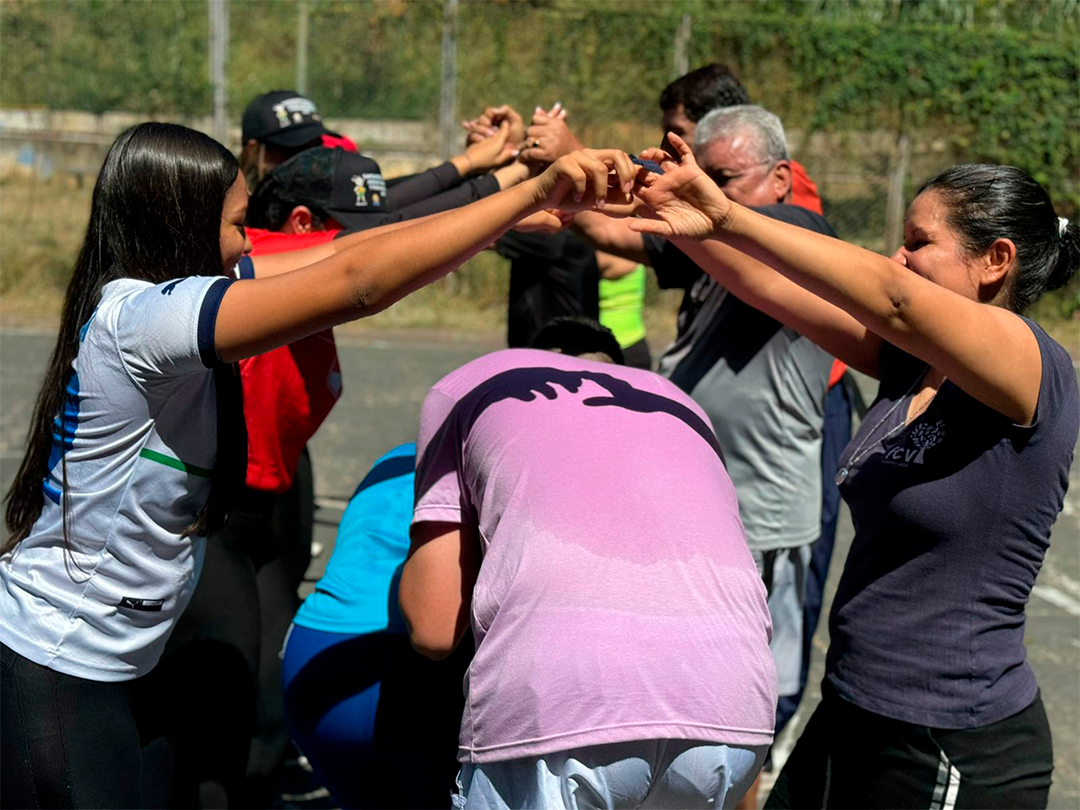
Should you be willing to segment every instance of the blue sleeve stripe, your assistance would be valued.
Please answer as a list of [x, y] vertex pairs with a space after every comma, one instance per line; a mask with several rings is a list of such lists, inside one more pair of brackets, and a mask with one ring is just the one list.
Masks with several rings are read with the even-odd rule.
[[251, 279], [255, 278], [255, 270], [253, 261], [250, 256], [245, 254], [240, 259], [238, 265], [240, 279]]
[[199, 314], [197, 334], [198, 348], [201, 360], [207, 368], [212, 368], [220, 362], [216, 351], [215, 340], [216, 319], [222, 298], [229, 287], [235, 280], [223, 277], [214, 282], [207, 290], [204, 296]]

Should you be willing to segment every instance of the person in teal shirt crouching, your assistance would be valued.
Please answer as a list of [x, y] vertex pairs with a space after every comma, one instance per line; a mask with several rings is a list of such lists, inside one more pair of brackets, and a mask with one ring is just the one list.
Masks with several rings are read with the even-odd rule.
[[458, 729], [463, 708], [462, 680], [473, 652], [471, 642], [440, 663], [430, 660], [413, 651], [398, 606], [398, 583], [409, 546], [409, 525], [412, 518], [415, 444], [398, 446], [378, 460], [359, 485], [341, 519], [332, 556], [323, 577], [298, 610], [284, 645], [282, 676], [286, 717], [294, 741], [310, 762], [315, 775], [343, 807], [434, 807], [447, 805], [458, 768], [456, 758]]

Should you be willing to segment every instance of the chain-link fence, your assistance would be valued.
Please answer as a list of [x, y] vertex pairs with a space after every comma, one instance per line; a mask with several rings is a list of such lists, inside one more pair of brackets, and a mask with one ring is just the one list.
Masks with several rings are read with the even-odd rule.
[[[206, 131], [230, 122], [220, 137], [238, 149], [240, 112], [251, 97], [271, 89], [296, 88], [314, 98], [330, 124], [358, 142], [391, 176], [433, 163], [462, 142], [459, 122], [489, 104], [508, 103], [525, 113], [560, 100], [570, 111], [568, 122], [587, 144], [639, 149], [659, 140], [659, 90], [687, 69], [716, 60], [732, 65], [755, 101], [779, 114], [788, 129], [793, 153], [817, 184], [830, 220], [842, 237], [881, 251], [895, 244], [904, 205], [918, 185], [944, 167], [962, 160], [994, 160], [1022, 165], [1050, 188], [1060, 212], [1074, 218], [1080, 207], [1080, 0], [852, 0], [765, 0], [753, 3], [521, 0], [6, 0], [0, 7], [0, 159], [4, 169], [92, 178], [110, 141], [126, 125], [149, 117], [183, 121]], [[225, 58], [215, 67], [214, 42]]]

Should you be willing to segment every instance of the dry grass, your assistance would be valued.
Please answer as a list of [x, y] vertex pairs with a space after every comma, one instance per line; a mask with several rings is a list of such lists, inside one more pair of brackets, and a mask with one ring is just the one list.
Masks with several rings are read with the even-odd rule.
[[10, 173], [0, 180], [0, 305], [5, 316], [32, 317], [35, 312], [45, 318], [56, 318], [71, 269], [84, 235], [92, 194], [88, 183], [80, 188], [75, 178], [58, 176], [48, 180], [32, 175]]

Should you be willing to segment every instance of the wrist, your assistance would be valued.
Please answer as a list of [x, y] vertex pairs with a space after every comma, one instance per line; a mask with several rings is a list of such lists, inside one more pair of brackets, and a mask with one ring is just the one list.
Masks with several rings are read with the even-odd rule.
[[529, 167], [520, 162], [515, 161], [493, 172], [500, 189], [505, 189], [522, 182], [529, 177]]
[[728, 199], [727, 205], [719, 207], [712, 212], [710, 217], [712, 224], [712, 232], [708, 238], [715, 238], [719, 239], [732, 232], [736, 226], [736, 222], [739, 216], [738, 209], [742, 207]]
[[507, 193], [520, 193], [524, 207], [521, 212], [521, 216], [527, 216], [545, 208], [544, 204], [546, 195], [541, 176], [529, 178], [509, 189]]
[[474, 170], [474, 164], [467, 152], [453, 157], [450, 161], [458, 172], [459, 176], [464, 178]]

